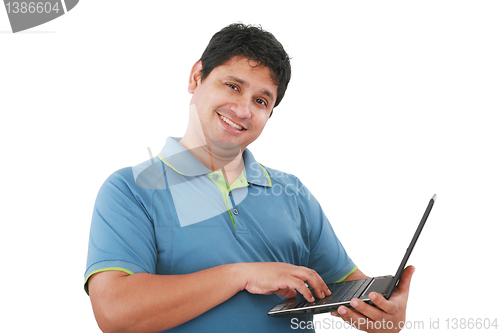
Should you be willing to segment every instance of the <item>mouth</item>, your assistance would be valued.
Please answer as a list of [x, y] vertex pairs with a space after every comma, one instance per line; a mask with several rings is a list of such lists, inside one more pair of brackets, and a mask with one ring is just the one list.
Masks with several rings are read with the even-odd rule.
[[220, 118], [220, 119], [233, 128], [239, 130], [239, 131], [246, 130], [246, 128], [242, 127], [242, 126], [235, 123], [226, 117], [220, 114], [218, 114]]

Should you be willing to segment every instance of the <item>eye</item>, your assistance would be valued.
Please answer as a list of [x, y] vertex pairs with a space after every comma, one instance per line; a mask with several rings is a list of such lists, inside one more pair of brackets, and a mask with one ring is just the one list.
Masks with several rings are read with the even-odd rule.
[[259, 99], [254, 100], [259, 104], [263, 106], [267, 106], [267, 102], [264, 100], [259, 98]]
[[238, 86], [235, 85], [231, 83], [227, 83], [225, 84], [233, 90], [237, 91], [239, 90]]

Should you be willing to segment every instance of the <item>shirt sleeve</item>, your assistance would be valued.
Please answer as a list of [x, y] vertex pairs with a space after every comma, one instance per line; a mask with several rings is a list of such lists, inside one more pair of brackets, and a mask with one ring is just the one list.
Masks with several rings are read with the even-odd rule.
[[329, 221], [325, 215], [319, 203], [309, 190], [302, 184], [300, 184], [299, 195], [299, 209], [308, 226], [309, 254], [308, 263], [308, 267], [315, 270], [323, 279], [327, 284], [341, 281], [357, 269], [354, 263], [348, 255], [341, 242], [337, 237]]
[[154, 227], [147, 210], [144, 197], [147, 197], [147, 190], [138, 187], [135, 183], [132, 168], [125, 168], [114, 173], [104, 182], [97, 196], [93, 213], [90, 232], [88, 253], [84, 287], [88, 294], [87, 282], [92, 275], [99, 272], [112, 270], [125, 272], [129, 274], [140, 273], [156, 273], [157, 253], [156, 249]]

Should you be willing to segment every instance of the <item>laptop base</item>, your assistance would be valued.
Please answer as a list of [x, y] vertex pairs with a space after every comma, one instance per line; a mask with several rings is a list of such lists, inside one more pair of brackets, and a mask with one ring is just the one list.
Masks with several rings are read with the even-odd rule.
[[322, 299], [316, 299], [313, 303], [307, 302], [300, 294], [295, 298], [285, 300], [277, 305], [267, 313], [269, 316], [278, 317], [292, 317], [303, 316], [320, 313], [333, 312], [343, 305], [349, 307], [351, 298], [357, 298], [370, 304], [373, 305], [368, 296], [370, 292], [375, 291], [385, 297], [389, 286], [394, 276], [384, 276], [359, 280], [348, 281], [337, 283], [329, 284], [328, 287], [333, 294]]

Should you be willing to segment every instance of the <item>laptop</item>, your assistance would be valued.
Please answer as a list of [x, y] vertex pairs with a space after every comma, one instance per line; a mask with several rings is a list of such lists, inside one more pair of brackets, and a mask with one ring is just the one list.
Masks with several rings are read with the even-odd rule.
[[395, 275], [383, 276], [365, 279], [328, 284], [328, 287], [333, 294], [322, 299], [316, 299], [313, 303], [309, 302], [300, 294], [294, 298], [284, 300], [268, 311], [268, 316], [279, 317], [295, 317], [336, 311], [338, 307], [343, 305], [352, 308], [349, 304], [351, 299], [357, 298], [371, 305], [373, 305], [368, 296], [370, 292], [376, 292], [389, 299], [400, 278], [411, 253], [424, 226], [436, 199], [436, 195], [434, 195], [429, 202], [427, 207], [400, 265]]

